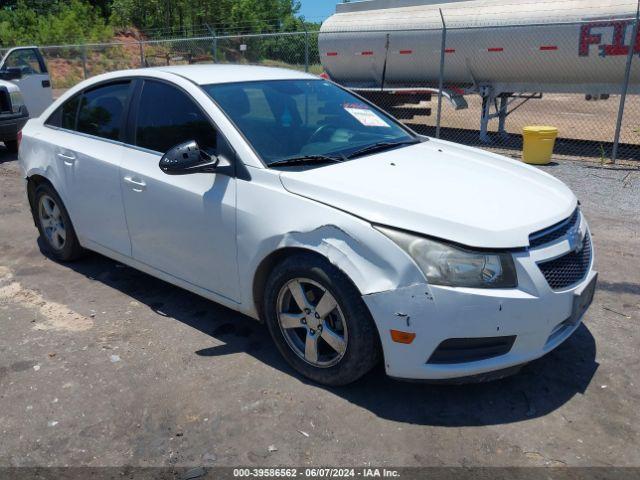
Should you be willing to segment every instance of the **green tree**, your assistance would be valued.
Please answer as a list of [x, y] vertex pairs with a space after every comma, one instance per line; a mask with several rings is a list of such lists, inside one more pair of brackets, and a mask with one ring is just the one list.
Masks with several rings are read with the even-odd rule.
[[280, 31], [284, 28], [296, 28], [300, 26], [300, 22], [296, 17], [300, 7], [298, 0], [119, 0], [113, 0], [111, 7], [111, 20], [114, 26], [124, 27], [132, 25], [152, 34], [156, 31], [164, 32], [171, 30], [190, 32], [209, 26], [217, 32], [239, 33]]
[[125, 28], [136, 27], [149, 36], [162, 38], [172, 34], [179, 36], [209, 33], [212, 29], [218, 34], [241, 34], [265, 32], [298, 31], [308, 28], [298, 14], [301, 5], [298, 0], [0, 0], [0, 46], [10, 46], [24, 44], [43, 44], [76, 43], [106, 40], [113, 36], [113, 28]]
[[0, 10], [0, 46], [5, 47], [28, 44], [48, 45], [46, 44], [79, 43], [93, 41], [103, 41], [111, 38], [113, 33], [111, 28], [100, 14], [99, 10], [83, 0], [72, 0], [47, 2], [43, 0], [18, 0], [17, 2]]

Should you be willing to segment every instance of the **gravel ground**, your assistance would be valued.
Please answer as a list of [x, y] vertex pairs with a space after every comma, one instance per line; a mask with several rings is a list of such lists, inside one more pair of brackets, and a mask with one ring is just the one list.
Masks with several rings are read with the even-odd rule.
[[539, 168], [561, 179], [575, 192], [584, 208], [589, 212], [589, 219], [595, 214], [609, 217], [627, 224], [626, 227], [630, 232], [634, 231], [637, 239], [637, 223], [640, 219], [640, 168], [632, 164], [601, 167], [598, 163], [576, 162], [560, 162]]
[[263, 325], [96, 254], [67, 266], [52, 261], [41, 253], [14, 157], [0, 150], [0, 431], [0, 466], [148, 466], [315, 465], [364, 466], [369, 464], [401, 466], [640, 466], [640, 366], [637, 353], [640, 348], [640, 170], [630, 166], [602, 170], [597, 164], [561, 161], [543, 169], [565, 181], [578, 194], [594, 234], [600, 283], [584, 325], [557, 350], [525, 367], [519, 375], [488, 384], [453, 386], [406, 383], [389, 380], [379, 368], [351, 387], [329, 389], [308, 383], [293, 372], [278, 355]]

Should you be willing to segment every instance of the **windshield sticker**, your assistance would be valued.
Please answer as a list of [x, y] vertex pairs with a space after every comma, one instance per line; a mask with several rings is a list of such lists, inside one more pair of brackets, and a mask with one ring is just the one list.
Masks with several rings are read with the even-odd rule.
[[363, 104], [357, 104], [345, 103], [342, 107], [363, 125], [370, 127], [385, 127], [390, 128], [390, 125], [387, 123], [373, 111], [369, 109]]

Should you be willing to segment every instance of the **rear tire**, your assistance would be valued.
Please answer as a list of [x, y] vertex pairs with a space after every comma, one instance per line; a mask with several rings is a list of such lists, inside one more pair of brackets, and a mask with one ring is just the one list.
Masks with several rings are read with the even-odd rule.
[[340, 386], [356, 381], [374, 367], [381, 357], [378, 333], [372, 318], [357, 289], [346, 275], [326, 260], [313, 254], [300, 253], [289, 257], [275, 267], [267, 280], [263, 303], [266, 323], [279, 351], [291, 366], [302, 375], [316, 382], [331, 386]]
[[5, 140], [4, 143], [7, 150], [11, 153], [18, 153], [18, 141], [16, 140]]
[[75, 260], [81, 257], [84, 252], [79, 243], [69, 215], [60, 197], [50, 185], [43, 183], [36, 188], [34, 196], [34, 217], [46, 250], [54, 258], [59, 261], [66, 262]]

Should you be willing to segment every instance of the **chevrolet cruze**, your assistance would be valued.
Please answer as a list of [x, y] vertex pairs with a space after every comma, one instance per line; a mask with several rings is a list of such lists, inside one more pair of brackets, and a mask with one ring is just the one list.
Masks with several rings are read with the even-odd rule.
[[339, 386], [356, 380], [382, 359], [389, 376], [408, 379], [437, 379], [497, 376], [553, 350], [576, 330], [593, 297], [596, 280], [590, 232], [575, 196], [562, 182], [530, 166], [485, 151], [419, 136], [373, 105], [333, 83], [305, 73], [253, 66], [205, 65], [128, 70], [97, 76], [72, 88], [24, 128], [19, 157], [34, 221], [52, 257], [64, 262], [78, 259], [85, 249], [95, 251], [266, 323], [279, 351], [295, 370], [320, 383]]

